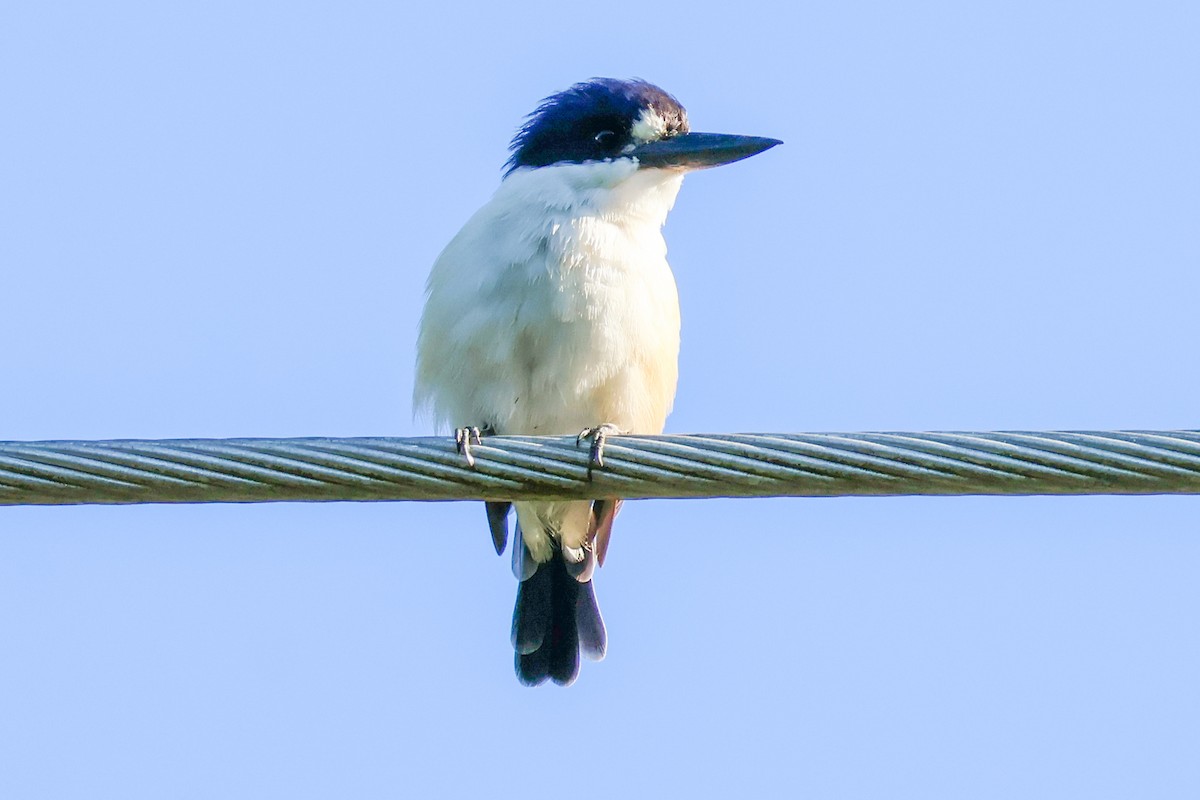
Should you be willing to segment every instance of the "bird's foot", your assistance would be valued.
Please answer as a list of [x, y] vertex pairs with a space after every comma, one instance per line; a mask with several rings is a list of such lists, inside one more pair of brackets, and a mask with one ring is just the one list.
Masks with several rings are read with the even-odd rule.
[[591, 441], [587, 474], [591, 481], [593, 469], [604, 467], [603, 452], [608, 436], [622, 433], [617, 425], [610, 423], [603, 423], [596, 426], [583, 429], [577, 437], [577, 444], [581, 444], [585, 439]]
[[458, 453], [463, 456], [468, 466], [473, 468], [475, 464], [474, 456], [471, 450], [472, 444], [481, 444], [481, 428], [473, 426], [457, 428], [455, 432], [455, 442]]

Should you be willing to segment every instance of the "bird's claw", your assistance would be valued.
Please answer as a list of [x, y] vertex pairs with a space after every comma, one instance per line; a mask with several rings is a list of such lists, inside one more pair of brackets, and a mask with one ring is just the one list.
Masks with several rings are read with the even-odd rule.
[[471, 449], [472, 444], [481, 444], [481, 432], [479, 427], [471, 426], [457, 428], [455, 432], [455, 441], [457, 452], [463, 456], [468, 466], [473, 468], [475, 465], [475, 459]]
[[591, 481], [593, 469], [604, 467], [603, 452], [608, 436], [621, 433], [620, 429], [613, 423], [603, 423], [593, 427], [589, 427], [582, 430], [577, 437], [577, 445], [582, 443], [586, 439], [590, 439], [591, 443], [587, 473]]

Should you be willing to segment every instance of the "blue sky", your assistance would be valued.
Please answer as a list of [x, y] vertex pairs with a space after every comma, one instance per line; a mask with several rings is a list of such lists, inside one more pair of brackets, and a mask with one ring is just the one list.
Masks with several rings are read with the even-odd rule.
[[[679, 96], [697, 129], [776, 136], [787, 144], [747, 162], [689, 177], [666, 229], [685, 321], [674, 432], [1198, 428], [1196, 342], [1200, 337], [1199, 11], [1185, 2], [706, 4], [690, 5], [517, 3], [447, 9], [386, 3], [9, 3], [0, 14], [0, 296], [5, 385], [0, 395], [0, 439], [424, 434], [409, 405], [415, 332], [426, 271], [443, 245], [497, 186], [509, 136], [542, 96], [591, 75], [644, 76]], [[596, 588], [610, 629], [610, 655], [567, 690], [521, 688], [512, 676], [508, 631], [515, 583], [475, 504], [361, 504], [0, 509], [0, 794], [11, 797], [314, 797], [628, 795], [881, 797], [1195, 797], [1200, 791], [1198, 499], [1101, 497], [651, 501], [627, 506]]]

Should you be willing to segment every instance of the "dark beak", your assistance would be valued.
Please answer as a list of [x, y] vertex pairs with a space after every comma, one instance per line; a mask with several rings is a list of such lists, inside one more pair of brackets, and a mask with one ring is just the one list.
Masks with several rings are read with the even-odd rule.
[[691, 132], [637, 146], [628, 155], [638, 159], [640, 167], [691, 170], [714, 167], [731, 163], [750, 157], [782, 143], [777, 139], [761, 137]]

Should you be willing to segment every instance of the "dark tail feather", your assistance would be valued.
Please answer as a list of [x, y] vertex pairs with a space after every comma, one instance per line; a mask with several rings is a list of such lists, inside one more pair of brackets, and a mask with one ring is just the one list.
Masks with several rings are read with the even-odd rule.
[[525, 685], [536, 686], [549, 678], [559, 685], [568, 686], [578, 677], [581, 645], [586, 656], [596, 659], [602, 657], [606, 646], [606, 636], [590, 581], [582, 583], [571, 576], [560, 553], [556, 552], [550, 562], [538, 565], [536, 572], [520, 584], [513, 619], [513, 644], [516, 651], [515, 666], [518, 679]]
[[519, 681], [525, 686], [534, 687], [544, 683], [549, 676], [549, 669], [548, 660], [549, 652], [548, 648], [544, 648], [526, 655], [516, 652], [515, 657], [515, 670]]
[[516, 527], [516, 534], [514, 538], [514, 545], [512, 551], [512, 567], [514, 575], [518, 580], [523, 582], [529, 578], [537, 571], [538, 565], [525, 545], [519, 521]]
[[543, 565], [541, 569], [536, 570], [529, 578], [519, 583], [517, 597], [513, 615], [511, 636], [512, 644], [516, 652], [521, 655], [529, 655], [541, 649], [546, 640], [553, 617], [554, 588], [551, 570], [548, 565]]
[[590, 581], [580, 585], [576, 600], [575, 616], [579, 642], [583, 655], [593, 661], [603, 660], [606, 651], [607, 643], [606, 629], [596, 601], [592, 583]]
[[577, 678], [580, 666], [579, 637], [576, 619], [576, 603], [582, 584], [569, 574], [561, 557], [556, 554], [549, 570], [555, 578], [552, 602], [552, 623], [544, 646], [549, 650], [549, 671], [551, 679], [558, 685], [568, 686]]

